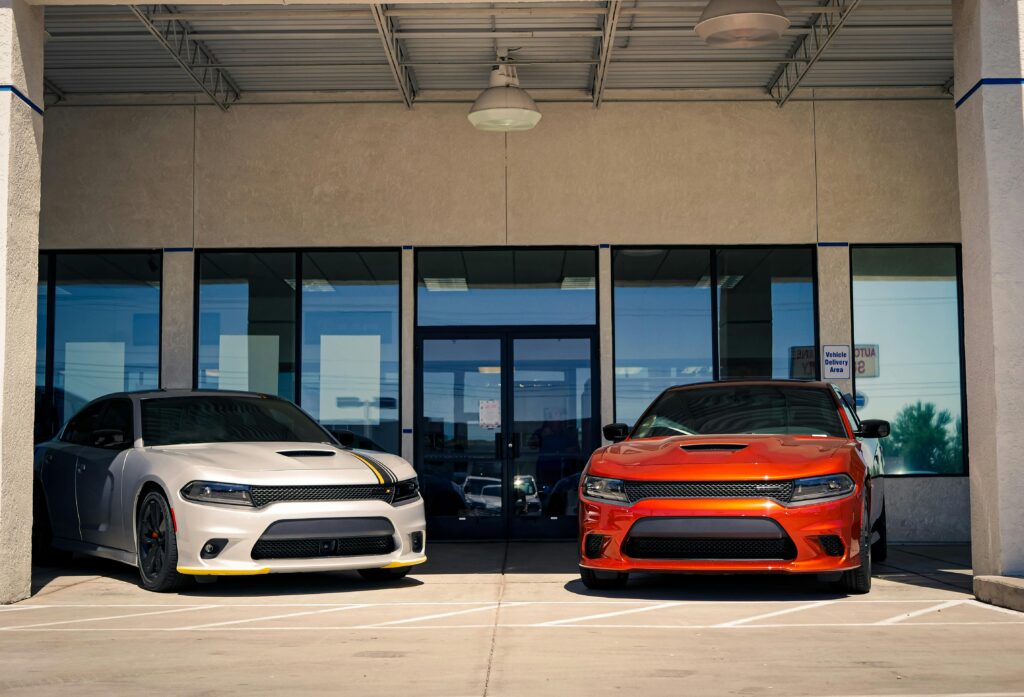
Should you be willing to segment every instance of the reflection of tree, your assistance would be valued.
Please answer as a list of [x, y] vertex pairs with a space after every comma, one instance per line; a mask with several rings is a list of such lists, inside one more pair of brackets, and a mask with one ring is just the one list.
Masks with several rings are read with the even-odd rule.
[[892, 432], [886, 443], [886, 450], [895, 456], [900, 456], [909, 471], [927, 471], [942, 473], [958, 474], [962, 472], [962, 420], [958, 417], [951, 433], [952, 416], [948, 410], [938, 410], [935, 404], [918, 402], [909, 404], [900, 411], [892, 425]]

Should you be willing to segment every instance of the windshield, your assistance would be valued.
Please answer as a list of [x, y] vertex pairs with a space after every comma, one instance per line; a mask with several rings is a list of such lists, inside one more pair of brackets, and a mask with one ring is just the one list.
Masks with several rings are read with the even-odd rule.
[[259, 397], [195, 395], [191, 396], [145, 399], [141, 402], [142, 434], [145, 446], [162, 446], [182, 444], [236, 442], [297, 442], [320, 443], [331, 442], [328, 434], [315, 422], [295, 406], [283, 400]]
[[642, 417], [632, 437], [643, 438], [685, 435], [725, 434], [786, 434], [848, 437], [832, 396], [827, 389], [768, 385], [743, 386], [738, 385], [675, 390], [664, 393]]

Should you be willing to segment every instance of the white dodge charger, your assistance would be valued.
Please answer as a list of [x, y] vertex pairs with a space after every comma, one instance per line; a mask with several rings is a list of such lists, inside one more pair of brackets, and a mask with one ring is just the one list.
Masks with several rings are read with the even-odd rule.
[[139, 567], [142, 587], [155, 591], [174, 591], [190, 576], [240, 575], [327, 570], [356, 570], [370, 580], [398, 579], [426, 559], [424, 509], [413, 467], [400, 457], [346, 447], [290, 401], [262, 394], [208, 391], [157, 391], [108, 395], [85, 406], [52, 440], [37, 446], [35, 456], [36, 485], [34, 539], [38, 549], [47, 547], [110, 558]]

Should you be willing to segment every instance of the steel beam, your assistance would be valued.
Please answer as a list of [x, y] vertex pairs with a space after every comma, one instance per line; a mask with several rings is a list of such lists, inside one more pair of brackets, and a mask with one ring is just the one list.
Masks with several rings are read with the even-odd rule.
[[835, 13], [821, 13], [813, 19], [808, 33], [798, 40], [788, 57], [802, 59], [800, 63], [787, 62], [779, 66], [773, 77], [766, 86], [766, 90], [773, 98], [780, 108], [787, 102], [813, 67], [824, 53], [828, 46], [860, 3], [860, 0], [829, 0], [821, 6], [833, 8]]
[[226, 111], [231, 104], [239, 99], [241, 93], [237, 85], [228, 72], [221, 67], [207, 47], [199, 40], [194, 37], [188, 24], [176, 19], [164, 19], [154, 23], [150, 15], [158, 11], [165, 15], [170, 13], [170, 7], [161, 5], [147, 6], [139, 6], [131, 5], [130, 9], [151, 35], [155, 37], [177, 63], [200, 88], [221, 110]]
[[601, 104], [611, 55], [614, 47], [615, 35], [621, 11], [621, 0], [609, 0], [607, 8], [607, 14], [605, 18], [597, 65], [594, 71], [594, 78], [592, 91], [594, 108], [598, 108]]
[[375, 4], [370, 6], [371, 12], [384, 48], [386, 60], [390, 68], [403, 101], [407, 108], [411, 109], [414, 97], [412, 83], [408, 68], [402, 65], [401, 55], [402, 51], [394, 32], [391, 19], [386, 16], [386, 8], [382, 5]]

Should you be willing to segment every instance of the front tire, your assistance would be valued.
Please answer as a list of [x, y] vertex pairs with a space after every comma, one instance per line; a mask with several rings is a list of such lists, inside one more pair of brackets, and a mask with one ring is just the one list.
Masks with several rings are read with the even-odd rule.
[[145, 494], [139, 507], [136, 526], [137, 558], [142, 588], [155, 592], [172, 592], [185, 584], [186, 577], [176, 571], [178, 557], [174, 525], [169, 505], [164, 495], [156, 491], [151, 491]]
[[872, 553], [870, 515], [870, 505], [865, 495], [865, 507], [862, 515], [860, 541], [860, 565], [856, 568], [843, 572], [838, 584], [839, 589], [849, 594], [865, 594], [870, 592], [872, 579]]
[[591, 590], [621, 590], [628, 584], [629, 574], [625, 572], [601, 572], [581, 566], [579, 569], [581, 580], [585, 587]]
[[363, 578], [369, 581], [380, 582], [395, 581], [403, 578], [410, 572], [410, 567], [399, 567], [397, 568], [379, 568], [361, 569], [357, 571]]

